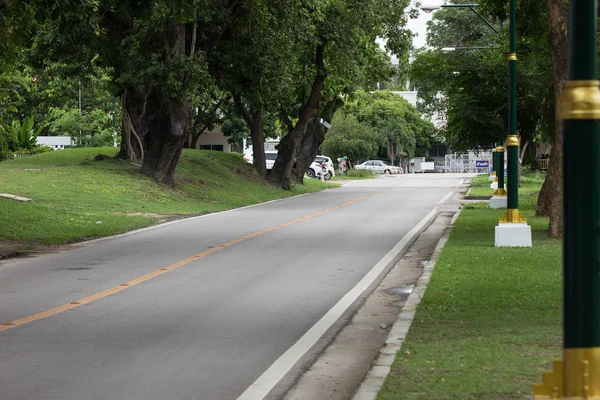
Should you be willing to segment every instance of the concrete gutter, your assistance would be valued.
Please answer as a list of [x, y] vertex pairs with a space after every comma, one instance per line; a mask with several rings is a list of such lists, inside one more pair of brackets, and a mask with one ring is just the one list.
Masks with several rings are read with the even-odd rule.
[[450, 224], [438, 242], [430, 259], [426, 264], [420, 277], [415, 285], [414, 289], [408, 297], [406, 303], [390, 331], [384, 347], [380, 351], [380, 352], [352, 400], [375, 400], [385, 381], [391, 370], [392, 365], [410, 328], [419, 304], [425, 293], [428, 284], [430, 280], [437, 260], [444, 246], [448, 240], [449, 235], [456, 220], [460, 213], [460, 209], [453, 217]]

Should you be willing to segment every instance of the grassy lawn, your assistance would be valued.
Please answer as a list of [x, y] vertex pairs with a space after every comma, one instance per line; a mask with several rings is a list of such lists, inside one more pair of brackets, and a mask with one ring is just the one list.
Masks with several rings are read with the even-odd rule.
[[467, 194], [469, 196], [492, 196], [494, 191], [490, 187], [491, 181], [488, 180], [488, 174], [479, 174], [473, 179], [472, 185]]
[[176, 175], [176, 187], [172, 189], [163, 187], [141, 173], [138, 168], [126, 162], [116, 160], [92, 161], [97, 154], [115, 155], [117, 150], [113, 148], [81, 148], [46, 153], [14, 161], [0, 162], [0, 193], [8, 193], [31, 198], [32, 202], [26, 203], [0, 198], [0, 238], [33, 243], [62, 244], [89, 238], [111, 235], [178, 217], [204, 214], [320, 190], [337, 185], [323, 183], [317, 180], [310, 180], [304, 185], [297, 185], [290, 191], [284, 191], [266, 183], [257, 176], [252, 166], [248, 164], [237, 154], [207, 151], [184, 150]]
[[542, 382], [542, 373], [551, 370], [551, 361], [561, 358], [561, 321], [562, 299], [561, 241], [548, 239], [546, 234], [547, 220], [534, 217], [536, 199], [544, 177], [540, 174], [523, 175], [519, 207], [532, 227], [534, 248], [494, 248], [494, 227], [504, 211], [488, 209], [485, 203], [465, 206], [436, 265], [432, 278], [403, 346], [377, 399], [381, 400], [448, 399], [470, 399], [497, 400], [530, 398], [533, 384]]

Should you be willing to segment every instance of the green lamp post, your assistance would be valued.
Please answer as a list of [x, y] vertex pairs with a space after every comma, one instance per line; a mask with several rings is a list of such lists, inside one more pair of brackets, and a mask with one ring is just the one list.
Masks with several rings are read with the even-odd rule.
[[492, 171], [490, 175], [490, 180], [495, 181], [497, 181], [496, 177], [497, 175], [497, 154], [495, 146], [492, 150]]
[[495, 231], [495, 247], [532, 247], [531, 228], [518, 209], [518, 182], [519, 160], [519, 140], [517, 134], [517, 122], [516, 91], [517, 87], [516, 76], [517, 66], [516, 43], [516, 0], [510, 0], [509, 21], [509, 51], [508, 60], [509, 82], [509, 99], [508, 136], [506, 142], [507, 164], [507, 209]]
[[507, 211], [499, 222], [504, 223], [526, 222], [518, 209], [518, 179], [519, 157], [519, 142], [517, 134], [517, 122], [516, 91], [517, 87], [516, 78], [517, 65], [516, 44], [516, 0], [510, 0], [509, 27], [509, 52], [508, 59], [509, 81], [509, 97], [508, 136], [506, 141], [507, 165]]
[[563, 121], [563, 179], [564, 199], [563, 264], [564, 275], [563, 286], [563, 360], [554, 362], [554, 372], [544, 375], [544, 384], [534, 386], [534, 399], [600, 399], [600, 228], [600, 120], [600, 83], [596, 76], [596, 43], [598, 6], [596, 0], [571, 0], [569, 14], [569, 80], [557, 106], [557, 113]]
[[504, 188], [505, 184], [504, 183], [504, 154], [505, 150], [503, 146], [499, 146], [494, 149], [496, 153], [497, 165], [497, 170], [495, 180], [497, 183], [497, 188], [494, 193], [494, 196], [506, 196], [507, 194]]

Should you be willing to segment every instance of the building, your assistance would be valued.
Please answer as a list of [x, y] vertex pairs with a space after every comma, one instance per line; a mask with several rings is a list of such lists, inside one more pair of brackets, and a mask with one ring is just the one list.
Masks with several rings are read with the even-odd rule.
[[50, 147], [54, 150], [58, 150], [73, 147], [75, 146], [75, 140], [70, 136], [38, 136], [36, 139], [36, 144], [38, 145]]
[[205, 132], [200, 135], [196, 144], [196, 148], [202, 150], [212, 150], [217, 151], [230, 152], [234, 151], [235, 145], [228, 143], [228, 138], [224, 135], [219, 126], [215, 126], [213, 130]]

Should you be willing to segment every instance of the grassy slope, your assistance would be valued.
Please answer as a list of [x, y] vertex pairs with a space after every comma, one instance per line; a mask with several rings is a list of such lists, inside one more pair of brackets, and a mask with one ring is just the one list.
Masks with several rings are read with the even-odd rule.
[[86, 238], [104, 236], [154, 224], [176, 216], [204, 214], [323, 189], [326, 185], [314, 179], [287, 192], [266, 184], [256, 175], [251, 165], [245, 163], [239, 155], [219, 152], [184, 150], [176, 175], [176, 189], [169, 189], [159, 185], [141, 173], [138, 168], [126, 162], [115, 160], [93, 161], [94, 156], [101, 153], [112, 156], [116, 154], [115, 148], [82, 148], [47, 153], [20, 160], [0, 163], [0, 193], [9, 193], [32, 198], [34, 202], [26, 203], [0, 198], [0, 238], [49, 244], [67, 243]]
[[547, 220], [534, 217], [536, 199], [543, 179], [542, 175], [523, 176], [519, 207], [528, 220], [533, 232], [533, 248], [494, 248], [494, 228], [503, 211], [489, 209], [485, 204], [465, 206], [436, 265], [433, 276], [406, 340], [378, 397], [379, 400], [450, 399], [523, 399], [531, 397], [533, 383], [541, 383], [542, 373], [551, 369], [551, 360], [560, 358], [562, 293], [561, 284], [561, 241], [548, 239], [546, 234]]

